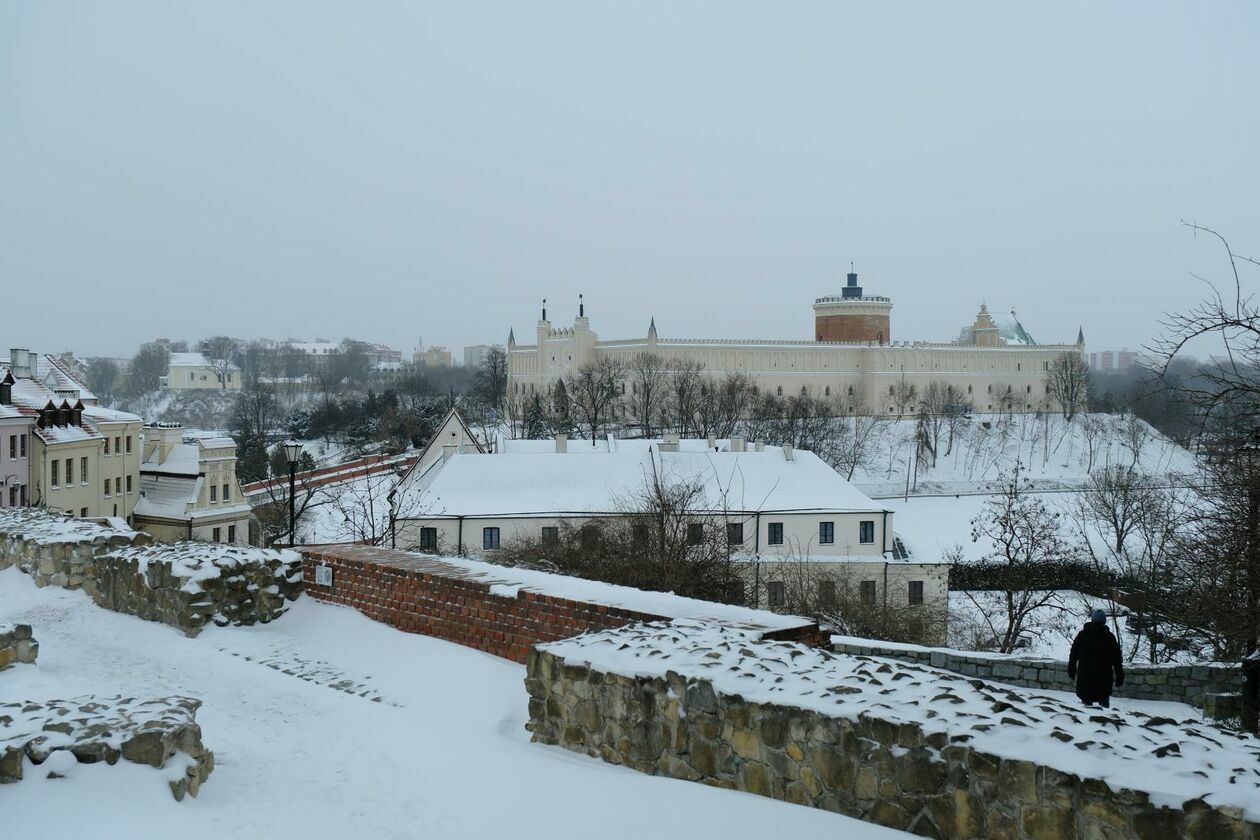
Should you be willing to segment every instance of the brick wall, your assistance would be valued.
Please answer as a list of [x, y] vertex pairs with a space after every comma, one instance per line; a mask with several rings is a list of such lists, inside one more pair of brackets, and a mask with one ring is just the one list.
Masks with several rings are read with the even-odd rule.
[[890, 317], [886, 315], [847, 314], [816, 317], [816, 341], [845, 342], [862, 341], [879, 342], [886, 344], [890, 342]]
[[[510, 569], [503, 569], [503, 581], [487, 575], [482, 564], [437, 558], [370, 546], [336, 545], [302, 547], [304, 592], [317, 600], [355, 607], [370, 618], [407, 632], [432, 636], [523, 663], [533, 644], [567, 638], [589, 630], [611, 629], [635, 622], [669, 620], [679, 616], [635, 610], [613, 605], [581, 601], [516, 586]], [[780, 621], [767, 625], [763, 638], [821, 644], [825, 641], [816, 624], [807, 622], [785, 628]], [[332, 587], [316, 584], [316, 568], [322, 564], [332, 568]], [[678, 598], [690, 606], [699, 602]], [[782, 619], [767, 613], [767, 619]]]

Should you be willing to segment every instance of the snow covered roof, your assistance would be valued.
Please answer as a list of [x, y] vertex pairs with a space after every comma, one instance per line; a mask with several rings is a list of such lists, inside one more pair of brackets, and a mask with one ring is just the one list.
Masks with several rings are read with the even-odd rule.
[[224, 436], [201, 436], [190, 439], [204, 449], [215, 449], [232, 447], [236, 447], [236, 442], [233, 438]]
[[200, 471], [200, 448], [194, 443], [181, 443], [170, 447], [165, 459], [160, 458], [162, 446], [156, 446], [145, 460], [141, 463], [141, 474], [147, 471], [160, 473], [196, 476]]
[[148, 473], [142, 471], [140, 477], [141, 496], [133, 512], [138, 516], [174, 519], [186, 519], [189, 505], [196, 502], [200, 491], [201, 479], [195, 475], [189, 476], [177, 476]]
[[130, 423], [141, 423], [141, 418], [137, 415], [126, 412], [94, 406], [85, 406], [83, 415], [101, 423], [113, 423], [117, 422]]
[[1021, 345], [1030, 346], [1038, 344], [1027, 331], [1017, 318], [1013, 308], [1008, 314], [999, 314], [992, 317], [999, 329], [999, 335], [1007, 345]]
[[703, 510], [786, 512], [794, 511], [879, 512], [886, 508], [865, 496], [813, 453], [797, 449], [789, 461], [780, 447], [760, 452], [660, 452], [657, 442], [645, 441], [622, 452], [623, 441], [616, 441], [617, 452], [604, 452], [602, 457], [581, 458], [523, 452], [486, 455], [457, 453], [420, 474], [405, 490], [414, 505], [434, 514], [467, 516], [565, 514], [613, 514], [625, 509], [656, 474], [668, 483], [698, 482], [702, 486]]
[[[170, 354], [169, 363], [169, 367], [179, 367], [208, 368], [213, 366], [212, 362], [205, 357], [204, 354], [197, 352], [174, 352]], [[240, 370], [235, 364], [229, 363], [228, 370]]]
[[[43, 389], [48, 394], [56, 394], [60, 397], [92, 403], [97, 401], [96, 395], [82, 382], [73, 376], [69, 370], [57, 357], [47, 354], [34, 356], [36, 361], [33, 379], [19, 378], [14, 386], [14, 401], [18, 399], [17, 395], [19, 386], [24, 382]], [[0, 360], [0, 369], [11, 370], [11, 359], [3, 356]]]

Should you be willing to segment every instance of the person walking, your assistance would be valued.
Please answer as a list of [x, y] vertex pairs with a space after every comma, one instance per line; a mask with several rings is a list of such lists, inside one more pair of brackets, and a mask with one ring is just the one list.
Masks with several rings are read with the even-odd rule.
[[1106, 615], [1103, 610], [1097, 609], [1092, 612], [1090, 620], [1077, 635], [1071, 647], [1068, 665], [1068, 677], [1076, 681], [1076, 695], [1088, 706], [1096, 703], [1105, 708], [1109, 707], [1113, 686], [1120, 687], [1125, 682], [1120, 645], [1106, 623]]

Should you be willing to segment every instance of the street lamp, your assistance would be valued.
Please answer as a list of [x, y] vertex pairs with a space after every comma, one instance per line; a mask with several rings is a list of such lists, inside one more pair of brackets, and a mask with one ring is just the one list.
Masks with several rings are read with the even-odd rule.
[[1260, 525], [1260, 487], [1257, 479], [1260, 466], [1260, 428], [1256, 428], [1237, 452], [1238, 460], [1244, 471], [1248, 498], [1247, 541], [1246, 545], [1248, 624], [1247, 655], [1243, 660], [1244, 683], [1242, 724], [1245, 731], [1256, 733], [1260, 725], [1260, 653], [1257, 642], [1257, 632], [1260, 625], [1260, 544], [1260, 536], [1257, 532]]
[[295, 490], [297, 466], [302, 454], [303, 445], [300, 441], [289, 440], [284, 443], [284, 449], [289, 468], [289, 520], [290, 546], [295, 545]]

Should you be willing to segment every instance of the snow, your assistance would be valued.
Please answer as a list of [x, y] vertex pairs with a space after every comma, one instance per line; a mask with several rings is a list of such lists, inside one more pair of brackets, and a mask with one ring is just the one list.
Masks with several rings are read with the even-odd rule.
[[197, 444], [187, 443], [181, 443], [170, 447], [165, 459], [160, 459], [161, 447], [155, 447], [151, 453], [149, 458], [142, 463], [141, 470], [165, 473], [171, 473], [192, 476], [196, 476], [200, 470], [200, 449]]
[[705, 505], [712, 510], [779, 512], [808, 511], [847, 512], [879, 512], [886, 508], [862, 494], [813, 453], [798, 450], [789, 461], [780, 447], [759, 452], [660, 452], [655, 445], [635, 451], [605, 452], [602, 457], [576, 458], [530, 454], [452, 454], [440, 469], [428, 472], [403, 492], [427, 513], [474, 516], [549, 514], [611, 514], [625, 509], [652, 482], [654, 473], [667, 482], [702, 482]]
[[1027, 760], [1031, 754], [1038, 763], [1086, 778], [1103, 778], [1111, 787], [1147, 791], [1155, 804], [1174, 807], [1200, 796], [1211, 804], [1240, 807], [1251, 820], [1260, 819], [1260, 738], [1215, 728], [1194, 718], [1177, 721], [1162, 715], [1174, 704], [1156, 704], [1153, 715], [1134, 702], [1123, 710], [1082, 709], [1079, 703], [1065, 702], [1060, 694], [987, 683], [933, 668], [886, 659], [840, 655], [791, 643], [758, 641], [747, 632], [710, 623], [677, 621], [626, 627], [554, 642], [541, 646], [569, 663], [630, 676], [665, 677], [668, 671], [711, 681], [716, 690], [754, 702], [775, 703], [854, 720], [863, 715], [920, 726], [926, 734], [969, 735], [971, 747], [1003, 757]]
[[174, 802], [159, 770], [135, 765], [79, 765], [63, 780], [32, 777], [0, 789], [5, 834], [15, 837], [127, 837], [136, 839], [222, 840], [227, 837], [376, 838], [553, 838], [639, 838], [659, 835], [666, 824], [671, 835], [757, 840], [778, 836], [844, 836], [852, 840], [884, 840], [907, 835], [821, 811], [677, 780], [648, 776], [528, 740], [524, 667], [446, 642], [393, 630], [348, 609], [301, 598], [281, 620], [248, 628], [208, 628], [198, 639], [187, 639], [171, 628], [99, 609], [82, 593], [35, 585], [14, 568], [0, 572], [0, 620], [32, 623], [42, 646], [39, 665], [6, 670], [1, 679], [6, 697], [44, 699], [90, 694], [136, 696], [189, 695], [204, 701], [196, 717], [217, 765], [196, 799]]
[[[123, 536], [130, 537], [135, 533], [128, 528], [119, 528], [97, 522], [76, 518], [50, 508], [0, 508], [0, 534], [17, 536], [47, 544], [90, 541], [98, 537]], [[118, 523], [118, 519], [110, 518], [107, 522]]]

